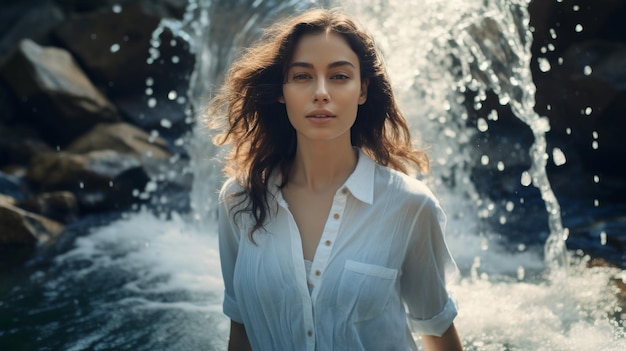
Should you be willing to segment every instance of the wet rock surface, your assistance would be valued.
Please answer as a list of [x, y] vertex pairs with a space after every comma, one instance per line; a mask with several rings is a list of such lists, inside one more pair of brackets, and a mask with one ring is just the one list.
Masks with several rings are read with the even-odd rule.
[[[188, 197], [179, 195], [189, 192], [191, 181], [184, 173], [188, 163], [186, 152], [167, 140], [180, 140], [191, 129], [189, 102], [184, 98], [194, 66], [194, 57], [185, 41], [164, 30], [158, 35], [153, 34], [162, 19], [181, 17], [187, 2], [173, 0], [151, 1], [66, 1], [37, 0], [30, 2], [10, 1], [2, 3], [0, 49], [0, 243], [3, 256], [13, 251], [22, 258], [28, 257], [28, 252], [15, 247], [39, 247], [52, 240], [58, 240], [65, 226], [98, 214], [116, 213], [154, 202], [171, 210], [188, 210]], [[150, 63], [151, 49], [159, 52]], [[155, 47], [157, 40], [165, 44]]]

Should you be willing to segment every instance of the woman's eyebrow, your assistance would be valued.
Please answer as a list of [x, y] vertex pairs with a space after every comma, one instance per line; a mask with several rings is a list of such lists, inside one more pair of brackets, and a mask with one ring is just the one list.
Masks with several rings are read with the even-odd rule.
[[[342, 66], [350, 66], [356, 69], [356, 67], [352, 62], [348, 61], [340, 60], [342, 61], [336, 61], [329, 64], [328, 63], [328, 68], [334, 68]], [[292, 63], [288, 66], [289, 69], [294, 67], [313, 68], [314, 68], [314, 65], [310, 63], [297, 61]]]

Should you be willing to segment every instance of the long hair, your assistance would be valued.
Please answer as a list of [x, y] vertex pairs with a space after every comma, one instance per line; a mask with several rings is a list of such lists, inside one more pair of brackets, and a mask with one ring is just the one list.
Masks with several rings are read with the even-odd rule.
[[351, 143], [362, 150], [380, 164], [405, 173], [416, 166], [419, 171], [426, 172], [429, 165], [428, 158], [424, 152], [413, 147], [407, 123], [395, 100], [386, 70], [372, 37], [347, 15], [336, 9], [313, 9], [271, 26], [257, 44], [251, 47], [233, 64], [227, 73], [222, 88], [209, 104], [208, 114], [209, 128], [222, 131], [213, 139], [216, 145], [231, 145], [224, 170], [229, 177], [234, 177], [243, 190], [233, 196], [243, 196], [241, 202], [246, 204], [239, 212], [250, 212], [256, 222], [249, 233], [251, 241], [253, 232], [263, 227], [269, 211], [268, 190], [270, 175], [274, 172], [280, 172], [282, 179], [281, 188], [287, 184], [289, 171], [296, 151], [296, 133], [288, 119], [285, 105], [279, 102], [288, 66], [298, 42], [303, 35], [329, 32], [340, 34], [359, 58], [361, 79], [369, 81], [366, 102], [358, 107], [357, 118], [351, 129]]

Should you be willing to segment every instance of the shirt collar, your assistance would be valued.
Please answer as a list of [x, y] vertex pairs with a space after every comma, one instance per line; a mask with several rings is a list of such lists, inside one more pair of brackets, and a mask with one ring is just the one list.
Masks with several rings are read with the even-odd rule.
[[[354, 197], [363, 202], [369, 204], [373, 204], [374, 192], [374, 180], [376, 164], [372, 159], [359, 148], [355, 148], [358, 150], [358, 158], [356, 167], [343, 185], [351, 192]], [[269, 184], [270, 184], [270, 193], [278, 198], [279, 202], [283, 202], [282, 194], [279, 189], [282, 177], [278, 171], [272, 172]]]
[[348, 178], [345, 183], [345, 187], [348, 188], [354, 197], [361, 201], [371, 205], [373, 203], [374, 193], [374, 178], [376, 165], [374, 161], [360, 149], [358, 149], [358, 159], [357, 164], [352, 174]]

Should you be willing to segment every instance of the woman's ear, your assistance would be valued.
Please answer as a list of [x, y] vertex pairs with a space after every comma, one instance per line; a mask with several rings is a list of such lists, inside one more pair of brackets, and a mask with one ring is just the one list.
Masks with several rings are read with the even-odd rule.
[[361, 90], [360, 92], [358, 104], [361, 105], [362, 105], [366, 102], [367, 98], [367, 94], [369, 82], [369, 79], [364, 79], [361, 84]]

